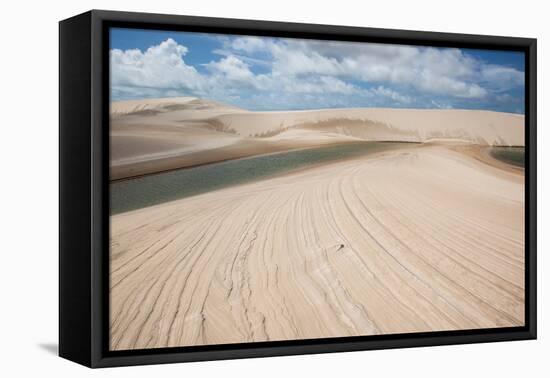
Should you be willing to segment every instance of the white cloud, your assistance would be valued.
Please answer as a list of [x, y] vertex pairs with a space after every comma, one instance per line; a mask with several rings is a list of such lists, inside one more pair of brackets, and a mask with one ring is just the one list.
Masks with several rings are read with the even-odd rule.
[[427, 93], [452, 96], [460, 98], [484, 98], [488, 92], [487, 88], [483, 88], [480, 82], [487, 84], [488, 88], [497, 88], [506, 82], [510, 85], [522, 85], [524, 73], [513, 68], [485, 64], [465, 54], [459, 49], [443, 49], [423, 47], [326, 41], [279, 39], [262, 39], [255, 37], [237, 37], [225, 46], [252, 54], [267, 53], [273, 57], [272, 69], [274, 75], [298, 76], [319, 75], [330, 76], [360, 81], [372, 84], [391, 84], [405, 86]]
[[246, 36], [242, 37], [231, 39], [229, 43], [229, 47], [235, 50], [242, 51], [247, 53], [251, 53], [264, 50], [267, 48], [267, 44], [266, 39], [255, 37]]
[[[183, 57], [188, 51], [186, 47], [178, 44], [171, 38], [157, 45], [151, 47], [144, 52], [136, 49], [123, 51], [117, 49], [111, 50], [111, 72], [113, 93], [114, 97], [162, 96], [182, 91], [186, 94], [235, 98], [239, 91], [250, 89], [280, 93], [290, 92], [294, 93], [313, 94], [333, 93], [348, 94], [356, 92], [357, 88], [333, 76], [320, 76], [304, 78], [295, 78], [293, 74], [283, 75], [277, 71], [269, 74], [255, 74], [250, 70], [250, 65], [235, 55], [227, 54], [219, 60], [204, 64], [209, 74], [201, 74], [193, 67], [186, 64]], [[254, 43], [247, 42], [236, 45], [249, 50], [258, 46]]]
[[294, 108], [310, 106], [413, 106], [442, 104], [441, 99], [467, 101], [491, 98], [503, 102], [504, 97], [496, 98], [502, 92], [524, 84], [524, 73], [513, 68], [483, 63], [457, 49], [440, 49], [425, 47], [251, 37], [221, 38], [223, 47], [212, 52], [220, 57], [203, 65], [205, 69], [200, 71], [185, 62], [186, 55], [194, 53], [172, 39], [168, 39], [144, 51], [112, 49], [110, 53], [113, 98], [152, 97], [190, 95], [229, 101], [237, 100], [252, 107], [261, 107], [267, 104], [279, 104]]
[[272, 85], [273, 89], [278, 89], [283, 92], [301, 93], [308, 94], [314, 94], [335, 93], [348, 95], [359, 92], [358, 88], [339, 79], [331, 76], [321, 76], [319, 77], [313, 77], [308, 80], [282, 77], [278, 81], [274, 81]]
[[168, 90], [180, 89], [195, 93], [204, 93], [205, 87], [204, 79], [194, 67], [186, 64], [183, 57], [188, 51], [186, 47], [178, 44], [172, 39], [168, 39], [158, 45], [152, 46], [144, 52], [137, 49], [126, 50], [112, 49], [110, 53], [111, 67], [111, 84], [113, 88], [127, 88], [131, 87], [142, 88], [152, 88]]
[[339, 62], [334, 58], [326, 57], [313, 51], [285, 49], [279, 46], [273, 49], [274, 62], [273, 63], [273, 72], [278, 75], [288, 75], [293, 76], [310, 74], [325, 75], [341, 75], [344, 73], [343, 68]]
[[442, 109], [450, 109], [454, 108], [449, 104], [443, 103], [437, 102], [439, 101], [432, 100], [431, 103], [435, 108]]
[[411, 103], [412, 101], [411, 97], [405, 95], [401, 95], [401, 94], [395, 91], [385, 87], [381, 86], [380, 86], [376, 88], [371, 90], [371, 91], [374, 95], [387, 97], [388, 98], [396, 102], [406, 104]]
[[225, 77], [226, 79], [234, 81], [250, 81], [254, 79], [254, 74], [249, 70], [249, 65], [234, 56], [228, 56], [218, 61], [213, 61], [205, 65], [210, 71], [216, 75], [220, 75]]
[[513, 68], [491, 64], [483, 66], [481, 70], [481, 77], [487, 84], [491, 86], [496, 90], [500, 91], [509, 89], [515, 87], [524, 85], [525, 77], [524, 73], [520, 71]]
[[461, 98], [484, 98], [487, 94], [487, 90], [486, 90], [475, 83], [468, 83], [452, 77], [437, 75], [427, 69], [418, 73], [416, 88], [429, 93], [448, 95]]

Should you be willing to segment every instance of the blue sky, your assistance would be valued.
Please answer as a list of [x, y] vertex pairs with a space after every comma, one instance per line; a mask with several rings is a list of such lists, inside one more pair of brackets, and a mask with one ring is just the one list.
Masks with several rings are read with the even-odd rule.
[[520, 113], [524, 113], [524, 54], [516, 52], [392, 45], [347, 42], [223, 35], [111, 28], [111, 96], [113, 101], [140, 98], [192, 96], [216, 100], [251, 110], [285, 110], [344, 107], [383, 107], [480, 109]]

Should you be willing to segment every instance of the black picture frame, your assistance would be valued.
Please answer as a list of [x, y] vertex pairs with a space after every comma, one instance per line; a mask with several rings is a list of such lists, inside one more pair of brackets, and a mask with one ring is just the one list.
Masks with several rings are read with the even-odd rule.
[[[100, 367], [243, 358], [442, 345], [536, 339], [536, 104], [536, 39], [336, 26], [153, 14], [93, 10], [62, 21], [59, 25], [59, 186], [59, 352], [60, 356], [90, 367]], [[109, 351], [107, 347], [108, 321], [109, 187], [109, 77], [108, 30], [114, 27], [306, 38], [450, 47], [520, 51], [525, 52], [526, 82], [525, 111], [526, 128], [525, 197], [526, 223], [525, 254], [525, 326], [521, 327], [319, 339], [119, 351]]]

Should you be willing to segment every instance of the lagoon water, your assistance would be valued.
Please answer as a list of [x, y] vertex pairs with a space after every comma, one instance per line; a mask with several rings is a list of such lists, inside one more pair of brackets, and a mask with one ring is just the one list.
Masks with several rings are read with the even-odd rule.
[[490, 152], [493, 157], [506, 163], [521, 167], [524, 167], [525, 161], [525, 147], [492, 147]]
[[317, 164], [330, 162], [377, 152], [403, 145], [403, 143], [369, 142], [359, 142], [342, 145], [335, 145], [273, 154], [241, 159], [176, 170], [110, 183], [110, 206], [112, 215], [203, 193], [268, 177]]

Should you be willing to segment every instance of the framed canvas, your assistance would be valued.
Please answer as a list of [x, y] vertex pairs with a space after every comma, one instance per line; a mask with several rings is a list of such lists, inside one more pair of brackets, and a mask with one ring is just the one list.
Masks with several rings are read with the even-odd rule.
[[59, 355], [90, 367], [145, 364], [531, 339], [536, 338], [536, 39], [103, 11], [93, 11], [60, 22], [60, 184]]

